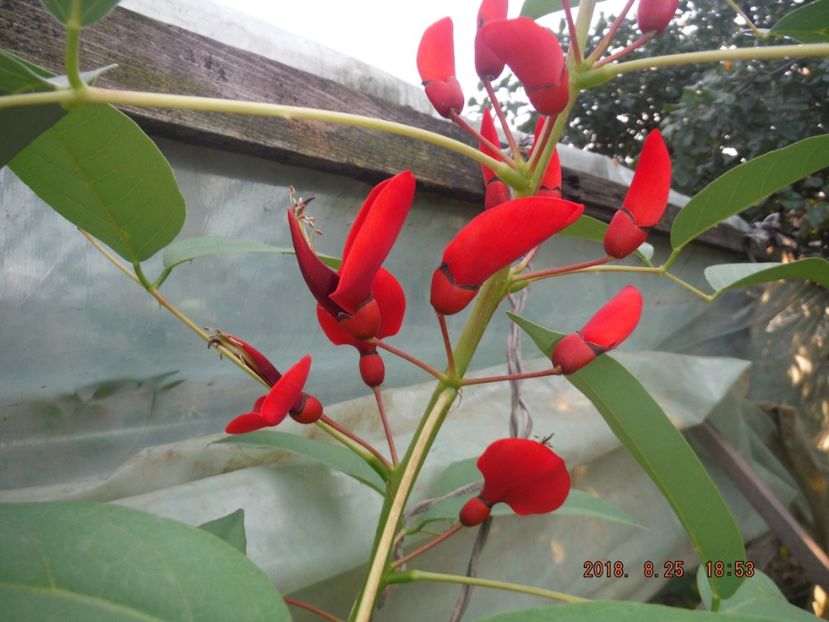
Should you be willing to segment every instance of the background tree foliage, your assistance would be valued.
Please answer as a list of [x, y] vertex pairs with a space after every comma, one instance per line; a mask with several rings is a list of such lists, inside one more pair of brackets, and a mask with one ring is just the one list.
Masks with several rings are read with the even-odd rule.
[[[682, 66], [627, 74], [585, 93], [576, 104], [564, 142], [631, 163], [638, 153], [644, 135], [653, 128], [661, 128], [672, 151], [674, 188], [691, 196], [727, 170], [744, 161], [807, 137], [825, 133], [829, 120], [829, 58], [794, 62], [784, 61]], [[760, 221], [773, 214], [762, 227], [773, 234], [778, 231], [790, 237], [799, 254], [829, 254], [829, 174], [816, 174], [775, 195], [747, 213], [748, 220]], [[780, 39], [757, 40], [725, 3], [682, 1], [679, 15], [662, 34], [624, 60], [728, 46], [758, 46], [782, 43]], [[770, 28], [785, 14], [804, 4], [771, 0], [756, 0], [739, 4], [759, 28]], [[619, 30], [611, 50], [623, 47], [640, 36], [635, 20], [629, 17]], [[502, 79], [496, 86], [513, 92], [520, 87], [512, 76]], [[615, 17], [602, 14], [595, 32], [604, 33]], [[508, 116], [524, 118], [527, 108], [515, 103], [508, 109]], [[568, 38], [563, 19], [557, 33], [565, 46]], [[535, 122], [535, 114], [520, 127], [530, 132]], [[602, 36], [594, 33], [587, 49], [592, 49]], [[474, 97], [471, 104], [481, 106]]]

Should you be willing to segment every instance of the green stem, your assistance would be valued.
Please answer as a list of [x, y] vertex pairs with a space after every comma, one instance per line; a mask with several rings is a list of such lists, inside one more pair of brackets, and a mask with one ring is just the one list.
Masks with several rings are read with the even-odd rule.
[[702, 51], [652, 57], [617, 63], [586, 71], [580, 74], [578, 82], [581, 87], [596, 86], [608, 81], [616, 76], [645, 69], [680, 65], [712, 63], [730, 60], [760, 60], [820, 57], [829, 56], [829, 43], [819, 43], [815, 44], [786, 45]]
[[71, 89], [77, 92], [83, 91], [87, 88], [80, 75], [79, 62], [79, 48], [81, 24], [81, 0], [73, 0], [71, 5], [69, 18], [66, 23], [65, 69]]
[[748, 26], [751, 30], [756, 38], [761, 39], [761, 40], [766, 38], [763, 34], [752, 21], [750, 18], [734, 0], [726, 0], [726, 2], [738, 15], [744, 19]]
[[248, 101], [119, 90], [102, 89], [97, 87], [85, 87], [82, 95], [73, 90], [62, 90], [53, 92], [12, 95], [0, 97], [0, 110], [13, 107], [55, 103], [66, 104], [87, 103], [170, 109], [179, 109], [281, 118], [291, 120], [309, 120], [370, 129], [407, 137], [438, 146], [460, 154], [488, 167], [507, 183], [518, 189], [526, 188], [527, 180], [507, 164], [484, 154], [474, 147], [440, 134], [400, 123], [359, 115], [325, 110]]
[[388, 583], [408, 583], [418, 581], [428, 581], [479, 586], [527, 594], [570, 604], [589, 602], [588, 599], [569, 594], [519, 584], [479, 578], [415, 570], [391, 573], [388, 577]]

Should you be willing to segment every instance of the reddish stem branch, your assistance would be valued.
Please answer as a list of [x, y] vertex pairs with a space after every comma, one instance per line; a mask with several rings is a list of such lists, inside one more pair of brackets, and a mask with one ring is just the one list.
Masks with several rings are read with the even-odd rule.
[[653, 31], [645, 34], [637, 40], [632, 43], [621, 50], [611, 55], [600, 60], [593, 65], [593, 69], [597, 69], [607, 64], [615, 61], [627, 55], [650, 41], [657, 33]]
[[449, 375], [453, 377], [457, 376], [457, 369], [455, 363], [452, 345], [449, 337], [448, 330], [444, 314], [437, 313], [438, 319], [440, 326], [446, 353]]
[[515, 163], [512, 158], [503, 153], [502, 149], [481, 135], [479, 131], [474, 128], [456, 112], [452, 110], [450, 119], [462, 129], [471, 135], [477, 140], [492, 150], [494, 154], [498, 154], [506, 164], [507, 164], [515, 169]]
[[462, 527], [462, 523], [457, 523], [443, 533], [407, 555], [397, 560], [392, 563], [392, 568], [396, 569], [431, 549], [458, 532]]
[[490, 80], [484, 80], [483, 84], [501, 125], [514, 158], [519, 159], [521, 158], [518, 146], [508, 124], [493, 87]]
[[635, 0], [627, 0], [626, 4], [613, 23], [607, 33], [588, 57], [588, 61], [595, 62], [605, 51], [611, 42], [633, 4]]
[[377, 458], [390, 470], [392, 467], [384, 456], [378, 452], [379, 451], [369, 443], [357, 435], [352, 431], [336, 422], [323, 413], [319, 420], [327, 424], [339, 432], [365, 448]]
[[376, 386], [372, 388], [377, 404], [380, 417], [384, 431], [389, 447], [392, 463], [396, 467], [399, 463], [393, 436], [384, 408], [381, 391], [379, 387]]
[[607, 256], [602, 258], [580, 263], [525, 274], [514, 277], [514, 282], [523, 281], [533, 281], [562, 274], [574, 272], [606, 263], [613, 258]]
[[537, 372], [530, 372], [521, 374], [505, 375], [479, 378], [463, 379], [461, 384], [464, 386], [498, 382], [520, 380], [551, 376], [561, 374], [561, 370], [558, 366], [554, 368]]
[[307, 610], [330, 622], [343, 622], [342, 620], [325, 611], [307, 603], [288, 597], [283, 597], [284, 603]]
[[422, 369], [437, 379], [442, 381], [445, 375], [438, 370], [417, 358], [391, 345], [376, 338], [373, 338], [367, 342], [377, 347], [385, 350], [405, 360]]
[[570, 46], [577, 64], [579, 64], [582, 60], [580, 48], [578, 40], [578, 36], [570, 5], [569, 0], [562, 0], [561, 3], [564, 10], [570, 37]]

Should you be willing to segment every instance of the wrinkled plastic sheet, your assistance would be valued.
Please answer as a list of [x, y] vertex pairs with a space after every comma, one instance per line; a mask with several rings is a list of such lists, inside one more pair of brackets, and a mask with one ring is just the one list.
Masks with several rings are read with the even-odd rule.
[[[375, 492], [344, 475], [276, 450], [212, 444], [220, 434], [142, 450], [105, 480], [0, 492], [0, 501], [71, 499], [112, 501], [195, 525], [244, 508], [249, 555], [285, 594], [293, 593], [345, 615], [371, 545], [381, 498]], [[651, 560], [658, 569], [667, 561], [683, 560], [689, 569], [696, 564], [694, 551], [678, 520], [654, 484], [622, 447], [589, 401], [560, 377], [524, 381], [524, 396], [534, 416], [536, 434], [554, 433], [553, 444], [572, 470], [574, 486], [604, 499], [646, 525], [646, 530], [586, 517], [549, 516], [496, 518], [480, 567], [480, 576], [496, 577], [595, 598], [643, 599], [655, 594], [663, 582], [643, 577], [643, 563]], [[617, 353], [617, 358], [644, 384], [679, 429], [697, 425], [711, 415], [724, 420], [723, 431], [753, 460], [742, 418], [755, 407], [746, 400], [748, 363], [737, 359], [700, 357], [651, 352], [635, 354]], [[493, 440], [507, 435], [509, 392], [503, 384], [467, 387], [441, 431], [414, 490], [411, 503], [433, 495], [440, 474], [451, 463], [478, 455]], [[421, 585], [397, 588], [379, 616], [380, 620], [442, 619], [457, 597], [457, 587]], [[399, 447], [404, 447], [413, 433], [434, 384], [424, 383], [383, 393]], [[372, 398], [360, 398], [328, 407], [330, 416], [382, 448], [384, 442]], [[475, 530], [467, 530], [428, 555], [417, 566], [444, 572], [463, 573]], [[542, 603], [531, 597], [477, 590], [467, 618]], [[765, 527], [725, 476], [712, 470], [746, 537], [762, 534]], [[760, 454], [764, 477], [786, 503], [794, 498], [795, 490], [772, 455]], [[618, 561], [624, 562], [629, 578], [613, 580], [583, 578], [584, 561]], [[321, 431], [289, 422], [284, 431], [320, 435]], [[549, 367], [547, 358], [528, 362], [528, 371]], [[504, 372], [502, 366], [481, 371], [487, 375]]]

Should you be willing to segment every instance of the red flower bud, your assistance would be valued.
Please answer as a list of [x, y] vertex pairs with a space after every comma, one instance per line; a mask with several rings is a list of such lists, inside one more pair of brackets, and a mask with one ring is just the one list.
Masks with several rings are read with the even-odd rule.
[[255, 373], [271, 387], [280, 379], [281, 375], [271, 362], [260, 352], [249, 344], [228, 333], [216, 330], [216, 334], [208, 341], [208, 346], [220, 345], [229, 350], [245, 363], [245, 365]]
[[289, 411], [290, 416], [299, 423], [308, 424], [316, 422], [323, 415], [323, 408], [321, 403], [313, 396], [303, 393], [301, 396], [300, 402]]
[[[557, 147], [553, 153], [535, 196], [544, 196], [556, 198], [561, 198], [562, 177], [560, 161], [557, 152]], [[539, 115], [534, 132], [534, 141], [530, 156], [532, 156], [535, 149], [540, 147], [539, 142], [544, 123], [544, 118]]]
[[251, 412], [238, 416], [228, 424], [225, 431], [229, 434], [237, 434], [250, 432], [265, 427], [277, 425], [288, 415], [289, 411], [300, 401], [302, 390], [310, 371], [311, 357], [306, 355], [286, 372], [273, 386], [267, 395], [257, 400]]
[[637, 11], [637, 21], [640, 31], [643, 33], [653, 32], [660, 33], [667, 27], [674, 15], [678, 6], [678, 0], [640, 0]]
[[628, 284], [618, 294], [599, 310], [581, 330], [564, 338], [557, 343], [551, 355], [553, 365], [561, 367], [564, 374], [569, 374], [577, 371], [592, 361], [596, 356], [616, 347], [624, 341], [634, 330], [640, 320], [643, 301], [640, 292], [634, 287]]
[[559, 199], [544, 197], [527, 197], [513, 200], [483, 212], [470, 221], [445, 248], [441, 265], [433, 274], [431, 293], [431, 303], [437, 312], [447, 315], [459, 312], [472, 300], [481, 284], [488, 278], [575, 221], [583, 211], [582, 205]]
[[555, 115], [565, 108], [568, 100], [569, 76], [565, 66], [563, 53], [556, 37], [552, 32], [526, 17], [520, 17], [516, 19], [493, 21], [484, 25], [479, 34], [492, 51], [511, 68], [513, 72], [523, 84], [529, 100], [538, 112], [545, 115]]
[[659, 222], [666, 208], [671, 185], [671, 166], [670, 155], [659, 130], [653, 130], [646, 137], [634, 175], [620, 211], [615, 214], [605, 235], [604, 246], [608, 255], [618, 258], [623, 258], [638, 248], [647, 238], [647, 232], [642, 230]]
[[455, 76], [454, 46], [453, 39], [453, 24], [451, 18], [446, 17], [429, 26], [422, 36], [417, 54], [417, 66], [428, 98], [437, 112], [445, 118], [450, 118], [453, 111], [459, 113], [463, 108], [465, 100], [460, 85]]
[[[511, 196], [509, 188], [504, 182], [499, 179], [491, 169], [482, 164], [481, 167], [483, 177], [485, 184], [485, 209], [489, 209], [510, 200]], [[482, 136], [495, 145], [500, 145], [500, 140], [491, 115], [488, 108], [484, 108], [480, 132]], [[478, 147], [482, 152], [496, 159], [501, 160], [501, 154], [493, 151], [485, 143], [481, 142]]]
[[507, 19], [508, 0], [483, 0], [480, 6], [477, 17], [477, 30], [474, 43], [476, 72], [482, 81], [491, 81], [497, 79], [502, 72], [505, 64], [503, 60], [491, 50], [481, 35], [481, 29], [487, 22]]
[[383, 361], [375, 349], [373, 352], [360, 352], [359, 369], [361, 377], [365, 384], [372, 388], [383, 384], [385, 376], [385, 369]]
[[567, 498], [571, 485], [569, 473], [563, 460], [545, 444], [527, 439], [508, 438], [496, 441], [487, 448], [477, 461], [477, 466], [484, 477], [484, 486], [478, 498], [470, 500], [461, 510], [460, 519], [463, 524], [469, 526], [482, 522], [489, 514], [489, 508], [498, 502], [505, 502], [516, 514], [523, 515], [548, 513], [560, 507]]

